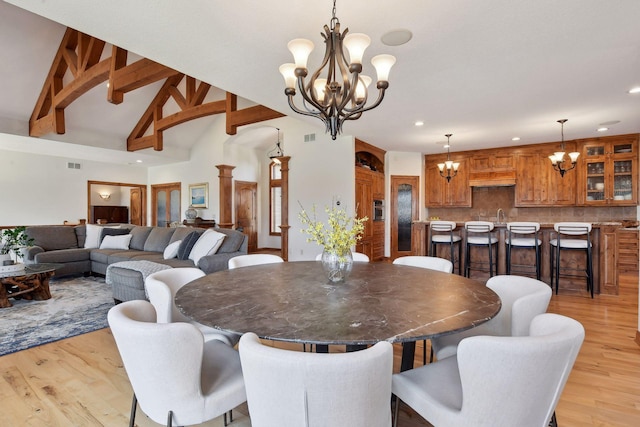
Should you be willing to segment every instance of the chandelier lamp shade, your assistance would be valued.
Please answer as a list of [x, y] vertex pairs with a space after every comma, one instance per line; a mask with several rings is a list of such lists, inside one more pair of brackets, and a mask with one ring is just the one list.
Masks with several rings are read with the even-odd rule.
[[574, 152], [568, 153], [569, 158], [571, 163], [570, 167], [565, 167], [565, 153], [564, 134], [563, 130], [564, 126], [564, 123], [568, 121], [567, 119], [561, 119], [556, 121], [561, 124], [561, 151], [556, 152], [548, 157], [551, 161], [553, 168], [560, 173], [562, 178], [566, 172], [575, 168], [577, 163], [577, 160], [580, 154], [579, 152]]
[[460, 164], [459, 162], [455, 162], [451, 161], [450, 156], [450, 138], [453, 134], [446, 134], [447, 140], [447, 159], [444, 163], [440, 163], [436, 166], [438, 166], [440, 175], [445, 178], [448, 182], [457, 175]]
[[276, 127], [277, 133], [276, 147], [269, 151], [268, 155], [271, 160], [276, 163], [279, 164], [281, 163], [280, 158], [284, 156], [284, 153], [281, 147], [280, 138], [280, 129]]
[[[286, 86], [285, 91], [290, 107], [297, 113], [318, 118], [324, 122], [326, 132], [330, 132], [333, 140], [341, 133], [344, 120], [358, 120], [363, 112], [373, 109], [381, 103], [389, 84], [389, 73], [396, 60], [394, 56], [385, 54], [374, 56], [371, 61], [377, 72], [377, 80], [378, 98], [368, 106], [368, 87], [372, 81], [371, 77], [361, 74], [363, 69], [362, 62], [365, 50], [372, 40], [366, 35], [359, 33], [348, 34], [348, 28], [340, 33], [340, 23], [336, 15], [336, 5], [333, 1], [333, 15], [329, 26], [325, 25], [323, 34], [325, 49], [324, 57], [318, 69], [312, 72], [308, 79], [307, 59], [314, 48], [314, 43], [306, 39], [293, 39], [287, 45], [293, 55], [295, 63], [282, 64], [279, 69], [285, 80]], [[295, 99], [298, 90], [302, 98], [302, 107], [296, 106]], [[345, 49], [349, 56], [345, 57]]]

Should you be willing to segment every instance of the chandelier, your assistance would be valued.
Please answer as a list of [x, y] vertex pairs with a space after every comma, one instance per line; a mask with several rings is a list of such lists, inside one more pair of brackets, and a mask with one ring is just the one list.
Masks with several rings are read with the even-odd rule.
[[276, 144], [275, 148], [271, 150], [268, 154], [269, 158], [275, 163], [279, 164], [281, 163], [280, 158], [284, 156], [284, 153], [280, 145], [280, 129], [276, 127], [277, 131], [277, 137]]
[[[460, 163], [451, 161], [450, 156], [450, 144], [449, 140], [452, 134], [446, 134], [447, 140], [447, 159], [444, 163], [440, 163], [436, 166], [438, 166], [440, 175], [445, 178], [448, 182], [457, 175]], [[446, 174], [444, 173], [446, 168]]]
[[[348, 28], [340, 34], [340, 23], [336, 15], [336, 1], [334, 0], [330, 26], [324, 25], [325, 54], [320, 67], [312, 73], [309, 81], [305, 80], [308, 75], [307, 63], [308, 57], [314, 47], [314, 43], [306, 39], [293, 39], [287, 45], [294, 57], [295, 64], [289, 63], [281, 65], [279, 69], [285, 80], [286, 85], [285, 94], [288, 98], [288, 102], [293, 111], [300, 114], [319, 118], [325, 123], [326, 132], [330, 132], [333, 140], [342, 130], [342, 126], [345, 120], [358, 120], [363, 112], [373, 109], [380, 104], [389, 85], [388, 80], [389, 73], [396, 60], [394, 56], [385, 54], [374, 56], [371, 61], [376, 70], [378, 79], [376, 86], [379, 91], [377, 100], [367, 107], [368, 87], [372, 80], [369, 76], [361, 75], [363, 55], [371, 40], [367, 35], [359, 33], [348, 34]], [[302, 108], [298, 108], [294, 102], [296, 91], [296, 80], [302, 99]], [[349, 53], [349, 61], [345, 56], [343, 45]]]
[[556, 121], [561, 124], [561, 135], [562, 139], [561, 146], [561, 151], [556, 152], [552, 155], [548, 156], [551, 161], [553, 168], [560, 173], [562, 178], [567, 171], [576, 168], [577, 160], [580, 154], [579, 152], [574, 152], [568, 153], [571, 162], [571, 166], [567, 168], [564, 167], [565, 161], [564, 155], [565, 155], [564, 133], [563, 131], [564, 123], [568, 121], [567, 119], [561, 119]]

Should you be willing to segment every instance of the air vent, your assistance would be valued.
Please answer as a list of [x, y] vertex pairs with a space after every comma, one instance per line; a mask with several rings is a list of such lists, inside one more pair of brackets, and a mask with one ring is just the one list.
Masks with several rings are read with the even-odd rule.
[[311, 142], [315, 141], [315, 133], [311, 133], [313, 134], [308, 134], [304, 135], [304, 142]]
[[79, 163], [72, 162], [68, 162], [67, 164], [67, 168], [70, 169], [81, 169], [81, 164]]

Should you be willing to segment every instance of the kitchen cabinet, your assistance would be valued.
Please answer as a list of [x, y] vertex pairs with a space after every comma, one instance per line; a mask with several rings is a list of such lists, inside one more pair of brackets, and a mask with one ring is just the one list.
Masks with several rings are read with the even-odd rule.
[[569, 171], [563, 176], [554, 170], [546, 152], [538, 151], [524, 151], [516, 154], [516, 172], [515, 207], [563, 206], [576, 204], [576, 170]]
[[369, 219], [364, 223], [364, 231], [361, 239], [356, 245], [356, 251], [366, 254], [372, 260], [382, 260], [384, 256], [384, 250], [385, 234], [384, 221], [373, 221], [374, 215], [374, 200], [385, 200], [384, 156], [386, 152], [356, 138], [355, 155], [355, 197], [357, 217], [365, 216]]
[[472, 207], [471, 188], [469, 184], [469, 160], [465, 157], [451, 155], [451, 160], [460, 163], [457, 175], [448, 181], [441, 176], [437, 164], [446, 161], [446, 155], [425, 156], [425, 176], [426, 180], [425, 207]]
[[509, 151], [501, 149], [494, 150], [482, 150], [469, 157], [469, 185], [474, 186], [490, 186], [511, 185], [515, 184], [516, 176], [515, 156]]
[[582, 171], [578, 189], [579, 197], [579, 203], [589, 206], [636, 206], [638, 202], [638, 134], [588, 140], [582, 141]]
[[616, 230], [616, 247], [615, 258], [618, 276], [621, 274], [638, 274], [639, 266], [639, 234], [637, 228], [620, 228]]

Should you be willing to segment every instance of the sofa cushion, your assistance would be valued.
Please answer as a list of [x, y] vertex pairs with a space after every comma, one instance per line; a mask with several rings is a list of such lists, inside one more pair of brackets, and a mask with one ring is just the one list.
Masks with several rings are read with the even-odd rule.
[[217, 253], [230, 253], [235, 252], [239, 250], [245, 238], [244, 234], [236, 230], [219, 228], [215, 230], [227, 235]]
[[81, 224], [74, 227], [73, 226], [76, 235], [77, 241], [77, 246], [80, 248], [84, 248], [85, 241], [86, 237], [86, 226], [85, 224]]
[[81, 261], [88, 261], [90, 256], [90, 250], [82, 248], [74, 248], [72, 249], [64, 249], [52, 251], [40, 252], [35, 257], [35, 263], [67, 263]]
[[125, 235], [119, 235], [115, 236], [109, 235], [105, 236], [102, 242], [101, 241], [100, 249], [114, 249], [129, 250], [129, 244], [133, 235], [129, 234]]
[[179, 240], [184, 240], [185, 237], [194, 231], [200, 234], [205, 230], [201, 228], [185, 227], [177, 227], [175, 230], [174, 234], [173, 234], [169, 243], [172, 243]]
[[142, 226], [135, 226], [131, 231], [132, 236], [133, 236], [129, 246], [130, 249], [139, 250], [144, 250], [144, 246], [147, 239], [153, 228], [154, 227]]
[[226, 236], [225, 234], [216, 231], [212, 229], [209, 229], [202, 233], [191, 250], [188, 257], [190, 259], [197, 265], [199, 260], [204, 256], [216, 253], [222, 244]]
[[178, 249], [177, 259], [184, 260], [188, 259], [191, 251], [193, 247], [197, 241], [199, 237], [199, 233], [197, 231], [193, 231], [186, 236], [182, 241]]
[[130, 233], [130, 230], [123, 228], [117, 228], [103, 227], [102, 231], [101, 229], [100, 243], [101, 245], [106, 235], [107, 236], [117, 236], [126, 235]]
[[151, 231], [149, 235], [144, 244], [144, 251], [163, 252], [167, 246], [176, 228], [170, 228], [154, 227]]
[[74, 228], [69, 226], [33, 226], [25, 228], [25, 234], [34, 240], [33, 245], [42, 247], [45, 251], [78, 248], [78, 242]]

